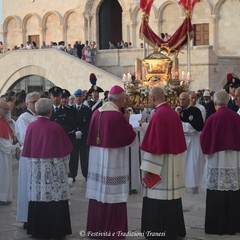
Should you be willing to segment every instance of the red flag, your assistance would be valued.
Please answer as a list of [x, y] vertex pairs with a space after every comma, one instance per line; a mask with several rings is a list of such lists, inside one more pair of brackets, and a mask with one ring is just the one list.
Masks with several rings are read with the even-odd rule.
[[145, 41], [153, 47], [159, 46], [159, 47], [163, 44], [167, 44], [170, 49], [171, 53], [179, 50], [185, 46], [188, 40], [188, 31], [191, 39], [193, 36], [193, 28], [191, 23], [191, 19], [188, 17], [186, 17], [182, 24], [167, 42], [163, 41], [157, 34], [155, 34], [146, 21], [142, 21], [142, 22], [139, 33], [140, 33], [140, 37], [145, 39]]
[[154, 0], [140, 0], [140, 8], [145, 11], [148, 16], [150, 15], [150, 11]]
[[197, 2], [200, 2], [200, 0], [179, 0], [179, 1], [178, 3], [183, 6], [184, 10], [189, 10], [190, 14], [191, 13], [194, 7]]

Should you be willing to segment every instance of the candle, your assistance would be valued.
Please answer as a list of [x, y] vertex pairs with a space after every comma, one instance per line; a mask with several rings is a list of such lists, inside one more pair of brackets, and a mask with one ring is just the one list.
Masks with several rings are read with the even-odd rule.
[[127, 78], [130, 83], [132, 81], [131, 76], [130, 72], [129, 74], [128, 72], [128, 78]]
[[188, 72], [187, 75], [187, 79], [189, 82], [190, 78], [190, 72]]
[[186, 72], [182, 71], [182, 80], [185, 80], [185, 73]]
[[126, 80], [126, 74], [123, 74], [122, 81], [125, 82]]

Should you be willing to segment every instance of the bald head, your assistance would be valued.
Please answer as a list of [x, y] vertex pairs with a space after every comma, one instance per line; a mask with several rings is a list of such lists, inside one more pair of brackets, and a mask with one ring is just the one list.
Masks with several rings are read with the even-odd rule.
[[186, 109], [189, 105], [190, 104], [190, 100], [189, 93], [185, 92], [182, 92], [179, 96], [179, 103], [182, 108], [182, 109]]
[[161, 103], [165, 102], [166, 99], [163, 91], [160, 87], [154, 87], [150, 90], [149, 95], [149, 101], [150, 101], [152, 105], [156, 107], [157, 106]]

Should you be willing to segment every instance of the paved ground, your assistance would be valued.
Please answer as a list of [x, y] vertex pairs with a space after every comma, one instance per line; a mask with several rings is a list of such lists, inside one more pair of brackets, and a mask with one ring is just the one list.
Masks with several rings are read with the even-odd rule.
[[[204, 233], [205, 198], [205, 191], [201, 189], [199, 194], [195, 195], [188, 191], [183, 199], [183, 205], [186, 229], [187, 231], [187, 235], [185, 239], [197, 239], [216, 240], [220, 239], [225, 240], [236, 239], [240, 239], [240, 235], [231, 236], [227, 235], [220, 236], [216, 235], [208, 235]], [[16, 215], [16, 207], [17, 185], [18, 163], [15, 161], [13, 165], [13, 201], [11, 205], [5, 206], [0, 206], [0, 240], [16, 240], [33, 239], [27, 235], [21, 223], [15, 221]], [[72, 190], [73, 192], [71, 196], [70, 205], [72, 229], [73, 234], [65, 239], [69, 240], [88, 239], [79, 235], [84, 234], [86, 223], [88, 201], [85, 197], [85, 182], [82, 178], [78, 178]], [[142, 200], [141, 193], [130, 195], [128, 203], [128, 219], [129, 231], [133, 234], [134, 232], [139, 233], [140, 231], [140, 224]], [[133, 239], [140, 240], [145, 238], [138, 236], [128, 236], [126, 240]]]

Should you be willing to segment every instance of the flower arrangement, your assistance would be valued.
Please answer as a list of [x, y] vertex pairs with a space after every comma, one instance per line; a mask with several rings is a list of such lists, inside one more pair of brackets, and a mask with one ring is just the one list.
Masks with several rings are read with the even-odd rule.
[[129, 106], [133, 107], [134, 108], [142, 108], [147, 107], [149, 106], [148, 99], [149, 91], [149, 87], [147, 86], [142, 85], [140, 86], [136, 86], [132, 84], [130, 85], [124, 85], [126, 93], [127, 93], [129, 97], [128, 100]]
[[181, 92], [190, 92], [190, 87], [188, 82], [182, 82], [181, 84], [177, 85], [173, 85], [168, 82], [164, 82], [163, 84], [156, 84], [151, 86], [145, 85], [139, 85], [137, 86], [131, 83], [127, 84], [125, 82], [124, 86], [125, 90], [129, 97], [129, 106], [133, 107], [134, 108], [146, 108], [150, 107], [150, 105], [148, 99], [149, 91], [150, 91], [152, 87], [158, 86], [162, 88], [166, 97], [166, 101], [173, 107], [176, 107], [178, 104], [178, 98]]
[[164, 85], [160, 86], [163, 90], [166, 97], [166, 101], [173, 107], [175, 107], [179, 104], [178, 99], [179, 95], [183, 92], [190, 92], [191, 89], [190, 88], [189, 83], [184, 81], [179, 85], [172, 85], [168, 83]]

